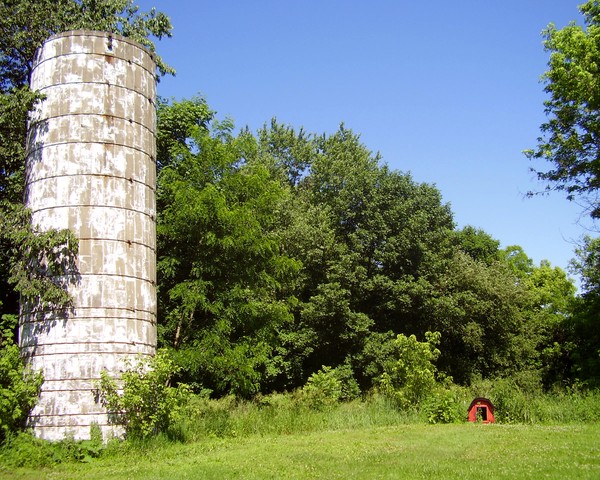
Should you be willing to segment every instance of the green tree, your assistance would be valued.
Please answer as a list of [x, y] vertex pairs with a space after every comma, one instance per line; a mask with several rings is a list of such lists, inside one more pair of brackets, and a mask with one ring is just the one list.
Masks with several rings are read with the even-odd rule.
[[499, 258], [499, 248], [500, 242], [482, 230], [470, 226], [466, 226], [462, 229], [457, 231], [457, 240], [459, 248], [474, 259], [490, 264]]
[[568, 294], [560, 273], [544, 266], [538, 270], [520, 246], [499, 250], [499, 242], [472, 226], [456, 231], [449, 206], [442, 203], [440, 192], [432, 185], [415, 183], [410, 176], [387, 168], [378, 156], [367, 149], [353, 132], [342, 125], [334, 134], [317, 136], [272, 122], [255, 137], [245, 130], [235, 136], [230, 122], [219, 123], [201, 98], [162, 104], [159, 110], [159, 281], [162, 341], [176, 350], [177, 361], [185, 367], [185, 378], [222, 393], [233, 392], [248, 395], [261, 390], [299, 388], [324, 365], [343, 370], [367, 389], [395, 362], [395, 337], [438, 330], [442, 336], [438, 368], [465, 384], [475, 376], [494, 377], [539, 368], [540, 352], [553, 344], [556, 332], [548, 325], [561, 324]]
[[159, 111], [159, 126], [176, 117], [188, 125], [179, 142], [167, 135], [168, 146], [158, 145], [167, 152], [158, 180], [158, 201], [159, 213], [157, 221], [160, 331], [162, 342], [176, 350], [175, 358], [184, 368], [183, 377], [220, 393], [230, 392], [246, 396], [257, 392], [268, 377], [278, 373], [270, 370], [278, 329], [292, 318], [289, 310], [295, 297], [284, 290], [292, 282], [299, 265], [282, 250], [277, 229], [289, 191], [279, 181], [272, 179], [265, 166], [245, 160], [253, 157], [256, 149], [256, 139], [245, 131], [235, 137], [231, 122], [210, 122], [210, 129], [204, 128], [208, 121], [203, 101], [198, 98], [184, 103], [163, 104]]
[[301, 127], [297, 132], [292, 126], [279, 124], [274, 117], [269, 126], [265, 125], [258, 131], [257, 136], [260, 151], [257, 160], [266, 165], [275, 177], [287, 182], [292, 186], [297, 186], [309, 171], [311, 165], [315, 158], [317, 150], [313, 135], [306, 132]]
[[598, 327], [598, 312], [600, 312], [600, 239], [586, 236], [582, 245], [576, 249], [576, 257], [572, 262], [572, 267], [575, 272], [579, 273], [582, 279], [582, 286], [583, 292], [575, 303], [573, 318], [571, 325], [570, 338], [573, 346], [572, 351], [572, 376], [581, 382], [593, 386], [600, 386], [600, 335]]
[[311, 375], [302, 389], [303, 399], [312, 409], [320, 410], [324, 410], [333, 406], [338, 403], [342, 396], [342, 382], [336, 376], [336, 371], [327, 366], [323, 366], [319, 371]]
[[528, 299], [527, 292], [507, 265], [498, 261], [489, 265], [476, 260], [462, 252], [457, 252], [443, 264], [444, 272], [436, 277], [423, 301], [423, 307], [429, 328], [439, 331], [442, 335], [441, 354], [438, 364], [440, 370], [451, 376], [459, 383], [467, 384], [476, 376], [490, 377], [510, 374], [527, 367], [535, 355], [535, 344], [527, 340], [528, 326], [524, 309]]
[[546, 260], [541, 261], [539, 265], [535, 265], [532, 259], [528, 257], [522, 247], [513, 245], [499, 251], [499, 259], [508, 269], [514, 277], [515, 286], [519, 289], [522, 301], [520, 308], [525, 328], [523, 332], [527, 344], [535, 347], [535, 352], [530, 356], [528, 369], [532, 377], [536, 375], [545, 387], [560, 385], [573, 381], [571, 369], [573, 347], [571, 330], [573, 309], [576, 303], [576, 288], [572, 279], [568, 277], [565, 271], [558, 267], [554, 267]]
[[410, 176], [387, 168], [378, 156], [367, 149], [356, 134], [343, 126], [332, 135], [312, 136], [273, 124], [259, 135], [259, 150], [271, 158], [270, 170], [275, 178], [288, 178], [289, 164], [303, 164], [303, 172], [295, 182], [291, 201], [287, 205], [289, 223], [280, 231], [283, 249], [303, 264], [294, 287], [299, 303], [293, 310], [295, 321], [284, 325], [278, 359], [285, 372], [293, 372], [295, 380], [285, 386], [300, 385], [323, 364], [334, 366], [351, 365], [362, 388], [370, 388], [392, 356], [395, 335], [423, 334], [431, 330], [442, 331], [442, 355], [438, 361], [441, 369], [467, 384], [473, 375], [491, 376], [524, 368], [535, 358], [535, 344], [527, 339], [525, 320], [527, 292], [516, 276], [516, 270], [527, 267], [529, 259], [517, 248], [500, 251], [498, 242], [482, 231], [471, 227], [455, 232], [450, 208], [442, 203], [440, 192], [432, 185], [415, 183]]
[[158, 174], [165, 167], [179, 160], [189, 154], [188, 139], [198, 137], [208, 132], [208, 126], [214, 115], [202, 97], [198, 96], [180, 101], [158, 98], [157, 135], [157, 166]]
[[574, 307], [577, 305], [576, 288], [573, 282], [561, 268], [552, 266], [548, 261], [542, 261], [539, 266], [534, 267], [528, 278], [528, 286], [530, 293], [530, 304], [529, 308], [531, 328], [527, 334], [538, 339], [537, 350], [540, 355], [539, 363], [544, 387], [559, 386], [570, 383], [574, 380], [572, 369], [574, 347], [572, 331]]
[[352, 365], [363, 388], [368, 388], [375, 377], [367, 376], [361, 371], [363, 364], [376, 365], [370, 356], [362, 354], [375, 332], [409, 332], [417, 325], [422, 326], [417, 299], [427, 282], [423, 277], [436, 256], [449, 247], [453, 225], [449, 208], [441, 203], [439, 191], [430, 185], [415, 183], [409, 176], [388, 169], [377, 155], [368, 150], [360, 141], [359, 136], [343, 126], [331, 135], [307, 135], [300, 131], [294, 138], [293, 129], [273, 125], [259, 136], [260, 151], [278, 160], [285, 153], [284, 160], [270, 163], [274, 178], [288, 178], [289, 164], [303, 164], [302, 173], [294, 183], [290, 222], [280, 232], [283, 248], [303, 264], [297, 279], [296, 294], [300, 304], [294, 310], [295, 321], [285, 326], [285, 351], [281, 351], [280, 361], [302, 377], [296, 380], [301, 384], [324, 364], [333, 366]]
[[[332, 225], [328, 208], [321, 204], [314, 205], [308, 202], [303, 190], [296, 189], [286, 199], [281, 210], [285, 212], [284, 220], [276, 228], [282, 251], [300, 265], [296, 274], [286, 285], [285, 291], [296, 299], [290, 310], [294, 317], [292, 321], [285, 323], [278, 332], [279, 341], [272, 359], [272, 369], [278, 373], [269, 384], [270, 388], [281, 390], [294, 388], [304, 385], [309, 375], [317, 371], [324, 362], [338, 365], [346, 356], [346, 347], [359, 341], [360, 333], [346, 325], [348, 316], [369, 321], [363, 317], [357, 316], [349, 307], [350, 293], [329, 277], [332, 269], [348, 249], [338, 241]], [[274, 178], [283, 178], [275, 173]]]
[[529, 257], [521, 246], [515, 245], [511, 245], [499, 251], [499, 257], [510, 269], [516, 276], [523, 279], [532, 273], [534, 266], [533, 260]]
[[407, 336], [399, 334], [394, 342], [397, 356], [395, 361], [391, 364], [386, 366], [385, 370], [380, 380], [380, 387], [383, 393], [392, 397], [402, 409], [417, 404], [432, 394], [436, 385], [436, 374], [437, 370], [434, 363], [441, 352], [437, 349], [440, 339], [440, 332], [425, 332], [426, 342], [419, 342], [414, 335]]
[[592, 218], [600, 218], [600, 207], [597, 193], [600, 186], [599, 172], [600, 168], [600, 84], [598, 80], [600, 60], [600, 1], [589, 0], [578, 8], [584, 16], [585, 28], [573, 22], [560, 30], [551, 24], [543, 31], [545, 48], [550, 54], [548, 69], [543, 76], [550, 99], [545, 102], [545, 111], [549, 118], [541, 127], [543, 136], [539, 138], [537, 148], [526, 152], [528, 158], [545, 160], [552, 165], [548, 170], [535, 169], [539, 178], [547, 183], [549, 189], [564, 191], [569, 199], [584, 202]]
[[428, 284], [428, 277], [438, 257], [447, 255], [454, 226], [449, 207], [441, 203], [441, 195], [434, 186], [414, 182], [410, 176], [390, 169], [383, 165], [379, 156], [370, 152], [353, 132], [342, 126], [335, 134], [318, 138], [319, 153], [311, 165], [311, 170], [300, 187], [306, 190], [311, 204], [325, 206], [337, 243], [341, 245], [336, 259], [329, 260], [327, 282], [337, 284], [350, 293], [349, 310], [366, 315], [373, 323], [372, 331], [409, 332], [417, 324], [421, 324], [418, 308], [418, 295]]
[[[282, 341], [273, 360], [284, 377], [277, 386], [288, 388], [301, 385], [324, 364], [334, 367], [351, 366], [362, 388], [370, 388], [393, 357], [395, 335], [423, 335], [426, 331], [440, 330], [442, 353], [436, 362], [441, 370], [463, 384], [478, 376], [491, 377], [533, 371], [540, 375], [540, 361], [551, 358], [550, 348], [559, 338], [572, 286], [563, 272], [544, 265], [538, 269], [520, 246], [499, 249], [499, 242], [482, 230], [471, 227], [455, 230], [450, 208], [442, 203], [440, 192], [432, 185], [415, 183], [410, 176], [387, 168], [380, 158], [361, 143], [359, 136], [343, 126], [331, 135], [311, 135], [274, 123], [261, 129], [258, 140], [257, 161], [265, 165], [273, 178], [292, 185], [292, 196], [286, 203], [287, 219], [278, 229], [283, 250], [303, 265], [291, 288], [299, 302], [292, 310], [294, 321], [284, 324], [279, 336]], [[547, 373], [557, 369], [558, 364], [548, 365]]]

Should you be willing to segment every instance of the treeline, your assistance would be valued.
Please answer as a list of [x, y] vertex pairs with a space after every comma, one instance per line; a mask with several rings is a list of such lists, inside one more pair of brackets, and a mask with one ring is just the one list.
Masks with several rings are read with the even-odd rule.
[[159, 336], [161, 345], [170, 349], [176, 362], [183, 369], [179, 380], [219, 396], [231, 393], [243, 397], [298, 388], [324, 366], [334, 369], [364, 392], [377, 385], [383, 372], [398, 356], [395, 339], [399, 333], [425, 340], [425, 332], [440, 332], [438, 371], [462, 385], [474, 380], [509, 376], [546, 388], [578, 384], [595, 384], [598, 377], [597, 335], [586, 326], [594, 311], [590, 248], [579, 251], [579, 271], [584, 277], [585, 294], [577, 298], [575, 287], [564, 271], [545, 261], [536, 266], [519, 245], [501, 249], [497, 240], [475, 227], [456, 228], [450, 208], [433, 185], [417, 182], [408, 174], [391, 170], [343, 124], [334, 134], [317, 135], [273, 121], [254, 134], [246, 129], [236, 134], [231, 122], [218, 122], [203, 99], [162, 102], [158, 110], [158, 224]]

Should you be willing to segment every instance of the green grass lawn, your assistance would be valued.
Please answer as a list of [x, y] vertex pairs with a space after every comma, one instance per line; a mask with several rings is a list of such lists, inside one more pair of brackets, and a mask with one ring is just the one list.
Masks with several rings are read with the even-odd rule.
[[42, 470], [20, 469], [16, 471], [0, 471], [0, 478], [43, 479], [235, 479], [308, 479], [312, 478], [341, 479], [422, 478], [449, 479], [512, 479], [517, 478], [600, 479], [600, 424], [557, 426], [530, 426], [454, 424], [450, 425], [413, 425], [318, 432], [303, 434], [220, 439], [211, 439], [191, 444], [172, 444], [159, 448], [131, 451], [81, 464], [65, 464]]

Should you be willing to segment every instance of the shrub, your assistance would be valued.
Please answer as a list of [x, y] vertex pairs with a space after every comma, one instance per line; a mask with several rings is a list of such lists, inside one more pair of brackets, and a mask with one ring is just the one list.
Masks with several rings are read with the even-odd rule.
[[312, 374], [307, 381], [306, 385], [302, 389], [304, 398], [308, 406], [317, 410], [321, 410], [329, 408], [338, 403], [342, 395], [342, 383], [336, 374], [335, 370], [328, 366], [324, 366], [317, 372]]
[[5, 315], [2, 320], [2, 328], [0, 332], [0, 442], [4, 442], [8, 435], [24, 428], [28, 414], [35, 405], [37, 401], [43, 380], [41, 372], [33, 372], [29, 367], [25, 365], [20, 355], [19, 349], [12, 339], [12, 327], [16, 321], [12, 316]]
[[440, 332], [426, 332], [426, 342], [419, 342], [414, 335], [407, 337], [402, 334], [398, 335], [395, 341], [398, 357], [396, 361], [386, 366], [380, 380], [380, 388], [383, 393], [396, 401], [401, 408], [417, 405], [433, 393], [436, 386], [436, 368], [433, 363], [438, 357], [440, 352], [436, 347], [440, 339]]
[[339, 381], [341, 385], [341, 389], [340, 400], [344, 401], [348, 401], [356, 399], [361, 395], [361, 391], [357, 381], [354, 376], [351, 366], [347, 364], [343, 364], [333, 369], [333, 374]]
[[461, 394], [460, 387], [445, 389], [440, 389], [433, 394], [425, 405], [425, 412], [427, 416], [427, 420], [430, 424], [447, 423], [454, 423], [463, 420], [466, 416], [466, 409], [464, 401]]
[[490, 395], [490, 399], [496, 408], [494, 414], [496, 421], [503, 423], [530, 423], [533, 419], [531, 416], [531, 405], [529, 399], [534, 397], [529, 395], [521, 388], [516, 383], [513, 378], [498, 378], [493, 381]]
[[172, 377], [179, 369], [170, 358], [165, 350], [160, 350], [156, 356], [149, 361], [140, 359], [133, 365], [128, 363], [127, 370], [123, 372], [119, 382], [109, 376], [106, 371], [102, 372], [97, 392], [99, 399], [107, 409], [110, 421], [115, 424], [124, 426], [127, 438], [143, 439], [160, 433], [171, 433], [170, 428], [175, 424], [182, 409], [189, 400], [190, 390], [186, 384], [180, 384], [176, 387], [168, 386]]

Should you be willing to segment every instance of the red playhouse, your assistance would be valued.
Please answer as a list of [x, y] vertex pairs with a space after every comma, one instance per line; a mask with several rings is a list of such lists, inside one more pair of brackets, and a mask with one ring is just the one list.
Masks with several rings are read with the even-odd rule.
[[490, 423], [494, 423], [494, 415], [493, 413], [495, 408], [489, 399], [479, 397], [474, 399], [471, 403], [468, 410], [468, 422], [480, 422], [485, 424]]

